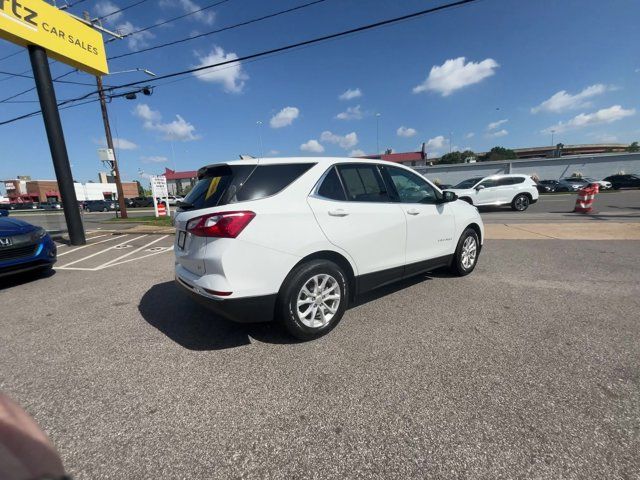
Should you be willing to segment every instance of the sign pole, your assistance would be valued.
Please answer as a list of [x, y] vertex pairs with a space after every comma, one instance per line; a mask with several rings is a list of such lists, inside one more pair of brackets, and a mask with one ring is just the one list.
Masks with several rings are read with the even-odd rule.
[[28, 50], [49, 144], [64, 211], [65, 218], [68, 229], [71, 245], [86, 245], [86, 239], [76, 195], [58, 108], [46, 52], [41, 46], [29, 45]]

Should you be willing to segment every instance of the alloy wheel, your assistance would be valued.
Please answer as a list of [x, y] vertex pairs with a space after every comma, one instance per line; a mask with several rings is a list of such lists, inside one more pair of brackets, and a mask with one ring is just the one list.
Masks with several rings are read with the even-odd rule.
[[335, 315], [339, 307], [341, 299], [341, 291], [339, 283], [333, 276], [326, 274], [319, 274], [312, 277], [304, 283], [298, 294], [296, 302], [296, 307], [298, 319], [306, 326], [310, 328], [320, 328], [326, 326], [332, 319]]
[[477, 252], [477, 244], [476, 239], [472, 236], [468, 236], [465, 240], [462, 247], [461, 254], [461, 262], [463, 267], [467, 270], [471, 268], [474, 264], [476, 260]]

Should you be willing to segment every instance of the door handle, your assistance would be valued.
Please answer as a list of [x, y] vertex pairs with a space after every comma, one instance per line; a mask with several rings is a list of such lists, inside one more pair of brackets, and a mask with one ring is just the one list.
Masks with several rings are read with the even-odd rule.
[[416, 215], [420, 214], [420, 211], [417, 209], [409, 209], [408, 211], [407, 209], [407, 214], [412, 215]]
[[332, 210], [329, 210], [328, 214], [331, 216], [338, 217], [344, 217], [348, 215], [349, 215], [349, 213], [342, 209], [336, 209]]

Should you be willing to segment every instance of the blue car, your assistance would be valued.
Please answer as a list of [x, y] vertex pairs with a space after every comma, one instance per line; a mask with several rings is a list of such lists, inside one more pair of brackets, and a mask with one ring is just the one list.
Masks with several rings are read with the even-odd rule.
[[0, 217], [0, 277], [7, 275], [34, 270], [50, 270], [56, 262], [57, 249], [55, 243], [44, 229], [20, 220], [7, 217]]

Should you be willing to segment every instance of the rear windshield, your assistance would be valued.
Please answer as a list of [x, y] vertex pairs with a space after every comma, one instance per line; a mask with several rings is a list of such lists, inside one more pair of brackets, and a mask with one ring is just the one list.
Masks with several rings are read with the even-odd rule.
[[223, 165], [209, 168], [200, 174], [200, 178], [189, 194], [185, 197], [182, 208], [190, 210], [207, 208], [251, 200], [261, 199], [280, 192], [314, 165], [313, 163], [297, 163], [293, 164], [259, 165]]

